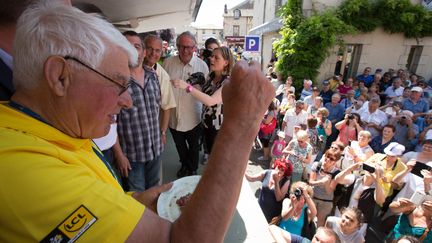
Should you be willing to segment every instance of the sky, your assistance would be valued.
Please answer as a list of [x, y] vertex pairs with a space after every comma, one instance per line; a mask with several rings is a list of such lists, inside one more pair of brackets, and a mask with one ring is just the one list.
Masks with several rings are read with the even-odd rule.
[[224, 5], [227, 4], [228, 8], [229, 9], [246, 0], [203, 0], [195, 22], [192, 23], [193, 26], [199, 26], [203, 25], [212, 24], [222, 28], [223, 26], [223, 15]]

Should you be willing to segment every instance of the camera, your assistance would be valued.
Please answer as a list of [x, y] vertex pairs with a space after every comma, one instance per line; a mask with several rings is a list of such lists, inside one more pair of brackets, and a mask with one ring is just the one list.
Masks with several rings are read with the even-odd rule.
[[298, 199], [300, 199], [300, 198], [302, 194], [303, 193], [301, 188], [296, 188], [294, 192], [295, 197]]
[[202, 86], [206, 81], [204, 74], [201, 72], [197, 72], [192, 74], [191, 74], [187, 80], [185, 81], [188, 83], [192, 85], [198, 85]]
[[348, 117], [349, 120], [353, 120], [354, 119], [354, 115], [353, 114], [349, 114]]

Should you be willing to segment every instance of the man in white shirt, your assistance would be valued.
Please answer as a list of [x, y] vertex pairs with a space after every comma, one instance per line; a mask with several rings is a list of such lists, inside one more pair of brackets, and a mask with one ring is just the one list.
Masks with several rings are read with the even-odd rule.
[[368, 102], [368, 107], [363, 108], [359, 112], [359, 114], [364, 125], [364, 129], [370, 132], [372, 136], [372, 140], [374, 137], [379, 135], [383, 127], [384, 126], [388, 123], [388, 119], [386, 114], [382, 111], [378, 109], [380, 102], [379, 98], [375, 97]]
[[392, 86], [388, 87], [385, 91], [384, 93], [386, 94], [388, 102], [390, 100], [394, 100], [394, 99], [402, 96], [403, 95], [404, 87], [401, 86], [402, 82], [400, 78], [399, 77], [395, 77], [393, 81]]
[[[202, 104], [189, 94], [192, 85], [185, 90], [177, 88], [173, 90], [177, 107], [173, 109], [170, 116], [169, 127], [175, 143], [182, 165], [181, 169], [178, 171], [177, 176], [181, 177], [195, 174], [198, 167], [199, 155], [199, 143], [201, 135], [201, 120]], [[172, 80], [178, 79], [187, 80], [192, 73], [201, 72], [207, 77], [209, 71], [206, 63], [194, 55], [196, 48], [196, 40], [193, 34], [187, 31], [179, 35], [176, 41], [179, 55], [168, 58], [163, 62], [163, 67], [167, 72]]]
[[307, 123], [307, 119], [308, 115], [306, 111], [305, 112], [303, 108], [304, 106], [304, 102], [300, 100], [299, 99], [296, 103], [295, 108], [290, 109], [286, 112], [283, 120], [282, 129], [285, 133], [286, 134], [285, 139], [287, 143], [293, 138], [294, 134], [294, 127], [303, 124], [305, 125]]

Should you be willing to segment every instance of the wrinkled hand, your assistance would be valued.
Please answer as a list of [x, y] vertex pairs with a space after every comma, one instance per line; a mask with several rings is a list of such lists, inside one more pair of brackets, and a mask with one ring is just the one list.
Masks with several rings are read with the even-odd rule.
[[142, 192], [135, 192], [132, 196], [138, 201], [156, 213], [157, 213], [157, 201], [161, 193], [167, 191], [172, 187], [173, 183], [171, 182], [172, 183], [167, 183], [162, 185], [153, 187]]
[[224, 106], [224, 123], [231, 120], [238, 124], [238, 127], [245, 128], [250, 128], [258, 131], [259, 125], [263, 115], [266, 111], [274, 96], [275, 91], [273, 86], [261, 72], [259, 63], [253, 62], [248, 63], [244, 61], [239, 61], [234, 67], [232, 71], [230, 80], [225, 81], [222, 92], [222, 98]]
[[353, 164], [349, 166], [349, 170], [352, 171], [354, 171], [360, 168], [360, 166], [364, 163], [360, 162], [358, 163], [353, 163]]
[[186, 89], [189, 84], [184, 81], [180, 79], [174, 79], [176, 80], [171, 80], [172, 85], [176, 88], [185, 89]]
[[119, 171], [122, 177], [127, 178], [128, 176], [129, 171], [132, 169], [129, 161], [127, 157], [123, 154], [122, 155], [116, 158], [116, 164]]

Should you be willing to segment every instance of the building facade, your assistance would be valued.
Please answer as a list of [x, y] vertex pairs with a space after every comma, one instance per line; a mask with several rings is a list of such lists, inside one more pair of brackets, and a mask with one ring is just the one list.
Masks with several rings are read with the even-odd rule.
[[197, 43], [200, 48], [204, 47], [205, 42], [208, 38], [212, 37], [216, 39], [221, 43], [223, 42], [223, 28], [215, 25], [203, 25], [201, 26], [195, 26], [195, 33], [197, 41]]
[[[343, 37], [346, 45], [344, 48], [334, 47], [329, 57], [324, 61], [319, 70], [318, 80], [313, 81], [321, 81], [333, 76], [339, 70], [340, 66], [344, 68], [340, 72], [346, 76], [355, 76], [362, 71], [366, 67], [370, 67], [374, 70], [379, 68], [385, 71], [391, 68], [396, 70], [401, 68], [425, 77], [428, 80], [432, 78], [432, 37], [413, 39], [406, 38], [403, 34], [399, 33], [395, 34], [386, 33], [382, 28], [378, 28], [371, 33], [360, 33], [356, 35], [348, 35]], [[282, 25], [279, 19], [274, 14], [278, 8], [287, 2], [286, 0], [255, 0], [254, 17], [254, 26], [248, 34], [260, 35], [262, 40], [262, 46], [261, 51], [263, 68], [268, 63], [273, 56], [272, 43], [280, 37], [279, 32]], [[330, 7], [336, 7], [341, 4], [342, 0], [304, 0], [302, 6], [304, 16], [309, 16], [315, 11], [321, 11]], [[422, 4], [427, 7], [424, 0], [411, 0], [412, 3], [418, 4]], [[337, 62], [340, 65], [337, 69]]]
[[254, 0], [247, 0], [230, 9], [225, 8], [223, 16], [224, 20], [223, 24], [224, 42], [228, 47], [242, 48], [244, 44], [245, 37], [249, 32], [252, 27], [253, 13]]

